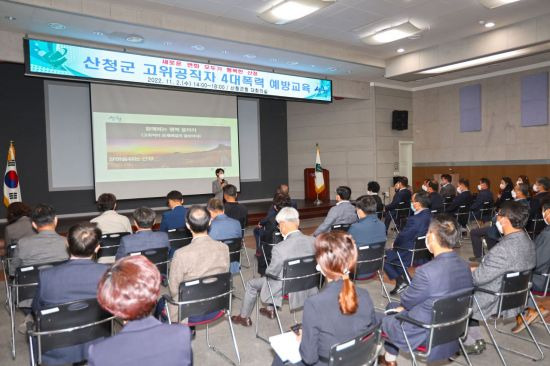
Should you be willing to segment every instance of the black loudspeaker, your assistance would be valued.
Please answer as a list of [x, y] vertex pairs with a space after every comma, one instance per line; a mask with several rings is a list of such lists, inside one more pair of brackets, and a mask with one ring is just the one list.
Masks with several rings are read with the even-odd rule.
[[392, 129], [395, 130], [407, 130], [408, 128], [408, 111], [404, 110], [405, 111], [394, 110], [392, 113]]

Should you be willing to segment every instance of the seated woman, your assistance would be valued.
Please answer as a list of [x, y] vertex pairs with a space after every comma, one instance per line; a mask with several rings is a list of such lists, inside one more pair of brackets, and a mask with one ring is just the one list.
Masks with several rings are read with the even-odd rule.
[[25, 236], [33, 235], [35, 233], [33, 229], [30, 217], [31, 209], [29, 206], [22, 202], [14, 202], [9, 205], [7, 209], [7, 225], [5, 228], [4, 241], [0, 240], [0, 256], [5, 255], [5, 248], [9, 245], [17, 243], [19, 239]]
[[156, 365], [173, 366], [192, 365], [191, 337], [189, 328], [179, 324], [173, 325], [163, 324], [150, 315], [156, 304], [160, 291], [161, 276], [156, 266], [143, 256], [129, 256], [118, 260], [109, 271], [104, 274], [98, 285], [98, 302], [103, 308], [124, 321], [124, 327], [117, 335], [89, 347], [88, 366], [120, 366], [124, 365], [141, 366]]
[[[323, 290], [305, 301], [303, 315], [303, 327], [298, 336], [302, 361], [301, 365], [327, 365], [330, 349], [334, 345], [345, 341], [366, 332], [377, 324], [373, 303], [367, 291], [360, 288], [356, 288], [349, 277], [350, 270], [354, 269], [357, 259], [357, 247], [350, 234], [339, 231], [320, 234], [316, 239], [315, 245], [317, 265], [327, 281]], [[276, 356], [273, 365], [283, 365], [282, 361]]]

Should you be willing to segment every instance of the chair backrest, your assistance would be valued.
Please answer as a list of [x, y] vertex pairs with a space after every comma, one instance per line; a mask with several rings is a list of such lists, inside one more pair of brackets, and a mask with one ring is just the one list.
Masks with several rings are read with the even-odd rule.
[[366, 244], [358, 244], [358, 256], [354, 273], [355, 278], [360, 277], [366, 274], [370, 274], [380, 270], [382, 270], [384, 262], [385, 246], [385, 242], [378, 242], [380, 243]]
[[399, 218], [407, 218], [410, 214], [410, 202], [409, 204], [405, 202], [399, 202], [399, 203], [395, 211], [396, 211], [396, 217]]
[[321, 277], [321, 273], [316, 268], [317, 263], [314, 255], [311, 256], [307, 256], [285, 260], [283, 267], [283, 296], [287, 295], [290, 293], [307, 290], [319, 286]]
[[182, 228], [178, 229], [172, 229], [167, 232], [169, 239], [170, 245], [173, 250], [179, 249], [191, 243], [192, 239], [192, 235], [190, 231], [186, 228]]
[[335, 231], [337, 230], [341, 231], [348, 232], [348, 231], [351, 226], [351, 224], [333, 224], [335, 225], [331, 225], [331, 231]]
[[226, 244], [227, 244], [229, 248], [229, 252], [230, 262], [238, 262], [240, 261], [241, 251], [243, 244], [242, 238], [233, 238], [231, 239], [226, 239], [221, 241]]
[[414, 256], [414, 262], [417, 262], [421, 260], [427, 261], [432, 259], [434, 257], [433, 256], [428, 250], [425, 243], [426, 239], [426, 235], [422, 236], [416, 237], [414, 247], [415, 251]]
[[462, 205], [460, 206], [459, 206], [455, 214], [455, 216], [459, 224], [463, 226], [465, 226], [468, 222], [470, 215], [470, 206], [468, 205]]
[[57, 262], [38, 264], [30, 265], [28, 266], [18, 267], [15, 272], [15, 277], [14, 284], [16, 287], [16, 295], [15, 299], [17, 305], [23, 301], [28, 300], [32, 300], [35, 295], [39, 280], [39, 270], [52, 267], [58, 264], [64, 263], [64, 261], [59, 261], [61, 262]]
[[499, 299], [499, 314], [503, 311], [519, 308], [521, 310], [526, 306], [527, 300], [531, 285], [531, 279], [532, 273], [531, 269], [526, 271], [518, 272], [508, 272], [503, 275], [500, 291], [501, 295]]
[[464, 336], [466, 332], [468, 324], [468, 320], [472, 312], [473, 289], [468, 289], [436, 300], [433, 305], [432, 320], [433, 332], [431, 335], [431, 346], [433, 347], [450, 342]]
[[528, 234], [531, 238], [533, 240], [537, 237], [540, 232], [546, 227], [546, 225], [543, 218], [530, 218], [527, 223], [525, 227]]
[[160, 248], [154, 248], [141, 251], [134, 252], [130, 252], [127, 256], [141, 255], [145, 256], [150, 261], [157, 266], [158, 269], [161, 274], [167, 274], [168, 257], [169, 249], [170, 248], [164, 247]]
[[65, 329], [77, 328], [70, 331], [53, 334], [42, 335], [38, 337], [40, 346], [40, 353], [42, 354], [56, 348], [65, 347], [82, 344], [97, 339], [112, 336], [112, 321], [114, 317], [100, 307], [96, 298], [86, 300], [76, 301], [43, 309], [36, 314], [36, 322], [35, 326], [37, 332], [49, 332]]
[[105, 234], [101, 236], [100, 243], [100, 248], [97, 254], [97, 258], [112, 256], [116, 255], [122, 237], [131, 234], [128, 232], [121, 232], [119, 233], [115, 233]]
[[379, 220], [381, 220], [383, 216], [383, 211], [377, 211], [376, 214]]
[[179, 296], [178, 301], [183, 301], [186, 303], [179, 306], [179, 321], [192, 316], [200, 316], [223, 310], [230, 310], [231, 295], [232, 289], [232, 277], [230, 272], [207, 276], [192, 280], [181, 282], [179, 286]]
[[381, 333], [379, 325], [374, 328], [358, 336], [341, 343], [332, 346], [329, 355], [329, 366], [355, 366], [370, 365], [374, 363], [378, 355], [378, 345], [380, 341]]
[[448, 204], [452, 203], [452, 202], [454, 198], [453, 196], [447, 196], [443, 198], [443, 202], [444, 204]]

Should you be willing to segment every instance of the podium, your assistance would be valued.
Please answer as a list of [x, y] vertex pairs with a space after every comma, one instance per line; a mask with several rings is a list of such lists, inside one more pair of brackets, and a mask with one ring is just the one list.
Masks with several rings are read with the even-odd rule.
[[[317, 197], [315, 189], [315, 168], [305, 168], [304, 171], [304, 195], [306, 201], [315, 201]], [[326, 202], [330, 202], [330, 177], [328, 169], [323, 169], [323, 174], [325, 186], [325, 190], [319, 194], [319, 200]]]

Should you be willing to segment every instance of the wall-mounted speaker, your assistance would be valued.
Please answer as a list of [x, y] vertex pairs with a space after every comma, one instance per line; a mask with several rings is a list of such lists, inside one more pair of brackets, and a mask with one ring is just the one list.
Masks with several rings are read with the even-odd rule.
[[395, 130], [407, 130], [408, 128], [408, 111], [404, 110], [402, 111], [396, 110], [395, 109], [392, 113], [392, 129]]

